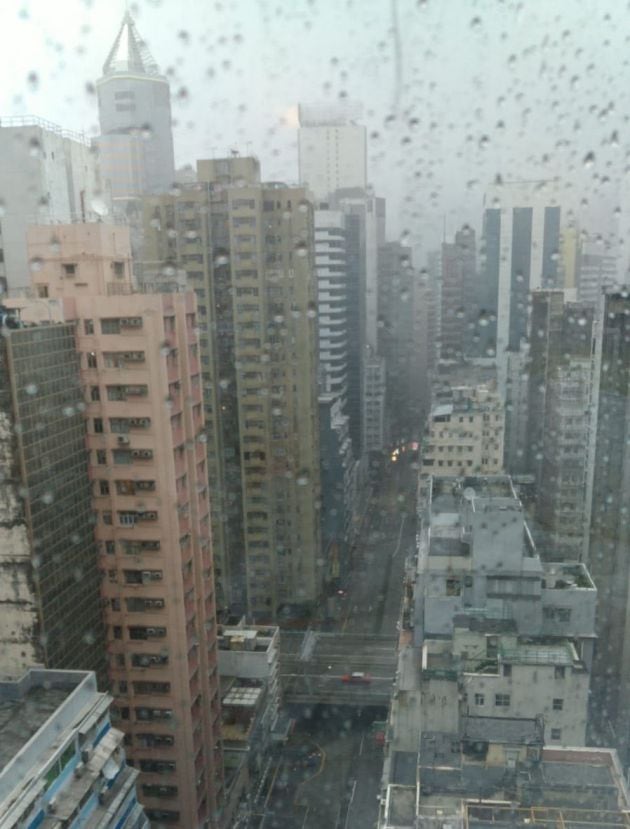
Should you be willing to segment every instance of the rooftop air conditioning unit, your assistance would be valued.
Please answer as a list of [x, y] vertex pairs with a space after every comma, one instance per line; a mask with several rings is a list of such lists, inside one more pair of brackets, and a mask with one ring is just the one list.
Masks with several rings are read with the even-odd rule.
[[56, 812], [57, 806], [57, 801], [56, 797], [52, 797], [49, 801], [47, 805], [47, 810], [48, 812], [53, 814]]
[[76, 766], [74, 770], [74, 776], [77, 778], [81, 778], [85, 770], [85, 764], [81, 762], [79, 762]]
[[133, 318], [129, 318], [127, 322], [128, 326], [133, 327], [141, 327], [142, 325], [142, 319], [139, 317], [135, 317]]
[[123, 436], [122, 435], [118, 437], [118, 443], [121, 445], [129, 445], [130, 441], [129, 437]]
[[144, 449], [146, 450], [140, 450], [140, 457], [144, 459], [151, 459], [153, 455], [152, 450]]
[[147, 635], [151, 636], [156, 635], [157, 631], [157, 629], [152, 627], [147, 627], [146, 630]]

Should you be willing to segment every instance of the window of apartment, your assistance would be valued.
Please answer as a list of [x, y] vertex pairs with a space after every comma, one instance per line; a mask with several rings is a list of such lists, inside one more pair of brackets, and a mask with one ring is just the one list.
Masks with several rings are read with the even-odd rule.
[[474, 704], [477, 706], [484, 706], [485, 704], [485, 698], [484, 694], [480, 693], [475, 693], [474, 698]]
[[93, 421], [93, 426], [94, 432], [98, 434], [103, 433], [103, 422], [102, 418], [94, 418]]
[[75, 276], [77, 272], [77, 263], [63, 263], [62, 268], [64, 276], [69, 277]]
[[446, 596], [461, 596], [461, 580], [457, 578], [447, 578], [446, 581]]
[[565, 670], [566, 670], [564, 666], [555, 666], [554, 671], [554, 675], [555, 679], [564, 679], [565, 677]]
[[101, 465], [105, 465], [107, 462], [106, 450], [102, 449], [98, 449], [100, 450], [96, 450], [96, 460], [97, 464]]
[[551, 739], [557, 741], [561, 740], [562, 738], [562, 732], [561, 728], [551, 728]]
[[84, 319], [84, 332], [86, 335], [90, 335], [94, 334], [94, 321], [91, 319]]
[[87, 364], [87, 368], [97, 368], [97, 358], [95, 352], [88, 352], [86, 358]]
[[112, 264], [112, 269], [115, 277], [120, 278], [124, 277], [125, 273], [125, 263], [122, 261], [114, 261]]
[[561, 698], [554, 698], [553, 700], [552, 707], [554, 711], [559, 711], [563, 710], [564, 700]]
[[110, 488], [108, 480], [99, 480], [98, 485], [99, 490], [99, 494], [103, 496], [110, 494]]
[[90, 395], [91, 401], [96, 402], [100, 401], [100, 390], [99, 386], [91, 386], [90, 391]]
[[495, 707], [510, 707], [510, 695], [505, 693], [496, 693], [495, 696]]
[[101, 324], [101, 330], [102, 334], [119, 334], [121, 331], [120, 318], [104, 318], [100, 320]]
[[512, 665], [507, 664], [503, 664], [503, 676], [506, 677], [511, 677], [512, 675]]

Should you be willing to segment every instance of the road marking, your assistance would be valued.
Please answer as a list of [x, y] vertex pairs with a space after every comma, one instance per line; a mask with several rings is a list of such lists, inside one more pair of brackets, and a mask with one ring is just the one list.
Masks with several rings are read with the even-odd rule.
[[392, 555], [392, 558], [396, 557], [399, 551], [402, 537], [402, 533], [405, 521], [407, 517], [406, 515], [403, 515], [400, 526], [397, 544], [395, 550]]
[[268, 791], [267, 796], [264, 803], [264, 810], [267, 810], [268, 802], [272, 793], [279, 770], [282, 764], [280, 759], [277, 764], [271, 781], [269, 787]]
[[321, 760], [320, 761], [320, 765], [317, 771], [311, 776], [303, 780], [297, 787], [293, 803], [298, 806], [298, 795], [301, 789], [305, 784], [310, 782], [320, 775], [323, 771], [326, 763], [326, 753], [320, 745], [314, 741], [312, 741], [320, 753]]
[[347, 829], [349, 820], [351, 807], [354, 799], [357, 783], [356, 778], [353, 783], [352, 791], [346, 814], [346, 819], [344, 825], [344, 829]]

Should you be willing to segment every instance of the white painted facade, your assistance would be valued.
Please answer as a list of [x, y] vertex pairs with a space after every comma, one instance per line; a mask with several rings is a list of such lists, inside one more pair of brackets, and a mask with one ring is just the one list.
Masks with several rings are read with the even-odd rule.
[[367, 188], [367, 147], [366, 128], [353, 120], [357, 113], [346, 107], [299, 106], [300, 126], [298, 133], [298, 158], [300, 183], [308, 188], [314, 196], [316, 202], [326, 201], [331, 194], [342, 188]]
[[[29, 225], [40, 225], [107, 220], [112, 208], [109, 194], [101, 180], [97, 153], [85, 136], [68, 132], [51, 123], [33, 118], [4, 118], [0, 127], [0, 197], [2, 201], [2, 247], [9, 291], [30, 287], [31, 275], [27, 254], [26, 231]], [[54, 230], [51, 229], [51, 244], [54, 244]]]

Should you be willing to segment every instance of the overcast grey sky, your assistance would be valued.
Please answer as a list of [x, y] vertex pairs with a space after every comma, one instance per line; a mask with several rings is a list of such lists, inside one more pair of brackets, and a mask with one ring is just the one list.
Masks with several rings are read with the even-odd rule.
[[[347, 98], [362, 101], [370, 136], [370, 176], [378, 192], [387, 197], [389, 236], [401, 236], [426, 250], [439, 242], [444, 222], [450, 235], [466, 221], [479, 228], [485, 188], [494, 179], [561, 177], [565, 190], [565, 207], [573, 207], [582, 227], [610, 233], [612, 211], [620, 200], [618, 185], [628, 163], [629, 5], [625, 0], [479, 0], [234, 0], [225, 3], [195, 0], [138, 0], [129, 4], [138, 26], [161, 70], [171, 76], [177, 165], [234, 148], [260, 156], [265, 179], [297, 180], [296, 103]], [[98, 128], [93, 82], [99, 75], [125, 9], [123, 0], [5, 0], [0, 9], [1, 115], [34, 114], [94, 135]]]

